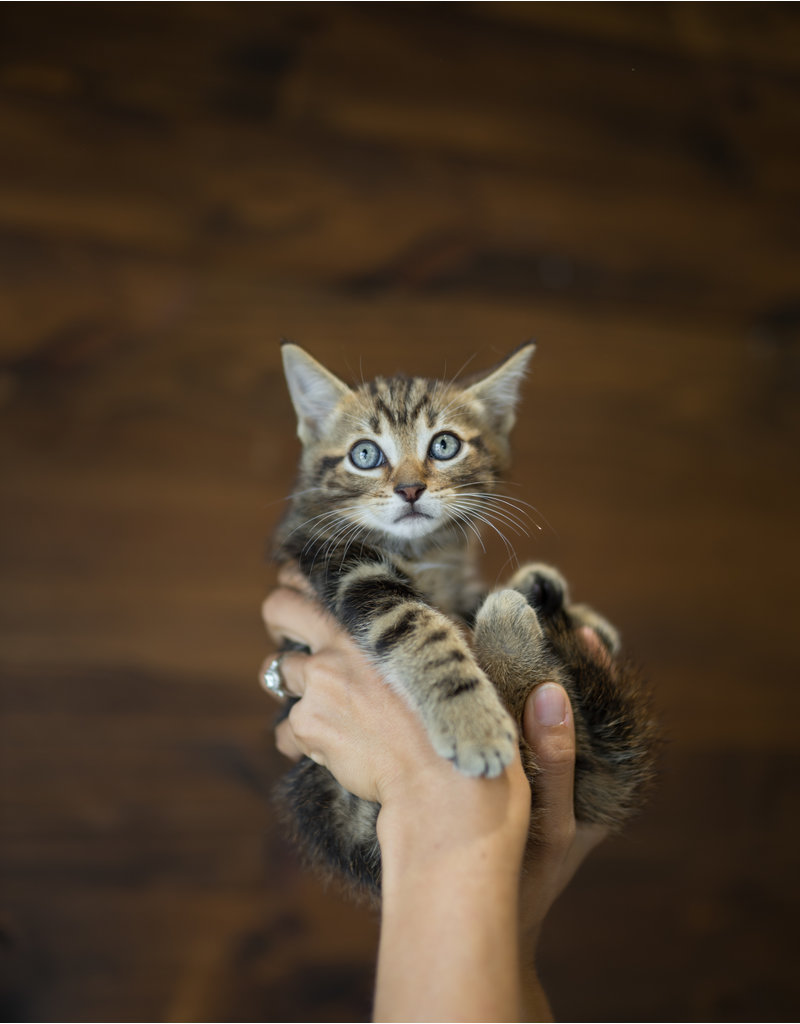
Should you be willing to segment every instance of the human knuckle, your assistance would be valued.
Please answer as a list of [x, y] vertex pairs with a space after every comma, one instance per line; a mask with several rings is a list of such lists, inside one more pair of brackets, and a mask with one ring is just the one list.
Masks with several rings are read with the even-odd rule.
[[261, 610], [262, 617], [266, 623], [274, 619], [275, 597], [275, 593], [272, 592], [262, 601]]
[[329, 652], [323, 651], [309, 661], [307, 675], [308, 683], [317, 689], [323, 689], [327, 691], [335, 690], [341, 684], [341, 671], [337, 661]]
[[576, 752], [574, 739], [570, 736], [562, 736], [557, 741], [548, 743], [540, 753], [540, 759], [551, 776], [561, 776], [573, 772], [574, 768]]
[[318, 734], [323, 726], [326, 718], [324, 706], [319, 700], [310, 699], [307, 693], [293, 708], [290, 714], [289, 719], [295, 734], [300, 739], [305, 740]]
[[282, 753], [289, 753], [296, 748], [296, 734], [294, 728], [294, 724], [288, 716], [275, 727], [275, 744]]

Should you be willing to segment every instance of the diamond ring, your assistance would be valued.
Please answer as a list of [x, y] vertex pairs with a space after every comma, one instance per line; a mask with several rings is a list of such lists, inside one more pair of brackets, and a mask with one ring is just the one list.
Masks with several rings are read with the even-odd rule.
[[280, 669], [282, 660], [286, 652], [283, 652], [273, 659], [269, 665], [260, 675], [260, 681], [265, 690], [278, 699], [282, 700], [289, 696], [288, 692], [284, 689], [284, 682]]

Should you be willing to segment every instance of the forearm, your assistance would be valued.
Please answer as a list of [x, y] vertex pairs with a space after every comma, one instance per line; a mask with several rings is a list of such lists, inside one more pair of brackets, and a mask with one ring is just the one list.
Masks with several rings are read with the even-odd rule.
[[375, 1003], [375, 1020], [438, 1021], [510, 1021], [520, 1017], [520, 986], [518, 928], [519, 875], [528, 811], [527, 784], [502, 780], [458, 780], [458, 787], [469, 787], [466, 801], [440, 801], [429, 809], [384, 808], [378, 823], [384, 865], [382, 919]]
[[[529, 1019], [549, 1019], [549, 1008], [535, 973], [532, 953], [546, 912], [588, 851], [604, 836], [603, 828], [576, 827], [573, 810], [575, 736], [569, 700], [561, 687], [545, 683], [535, 688], [524, 706], [523, 733], [540, 767], [536, 787], [538, 844], [530, 853], [522, 894], [519, 883], [520, 862], [530, 823], [531, 789], [518, 758], [498, 779], [467, 779], [434, 752], [417, 714], [377, 676], [377, 672], [303, 591], [304, 583], [286, 577], [264, 605], [264, 618], [278, 647], [288, 636], [316, 653], [310, 656], [291, 654], [283, 659], [285, 689], [300, 698], [277, 729], [278, 746], [288, 757], [315, 756], [351, 793], [382, 805], [377, 825], [383, 864], [383, 920], [374, 1013], [381, 1020], [511, 1020], [519, 1017], [520, 959], [523, 967], [522, 1002]], [[518, 914], [521, 910], [524, 945], [521, 957]], [[601, 643], [589, 629], [592, 649]]]

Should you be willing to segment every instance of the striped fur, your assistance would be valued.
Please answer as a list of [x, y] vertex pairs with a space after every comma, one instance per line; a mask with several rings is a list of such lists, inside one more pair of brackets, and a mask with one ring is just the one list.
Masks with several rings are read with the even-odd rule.
[[[614, 629], [588, 608], [569, 604], [565, 583], [555, 571], [541, 565], [520, 569], [507, 588], [487, 598], [476, 571], [474, 549], [482, 525], [502, 531], [520, 526], [521, 506], [496, 491], [509, 460], [509, 438], [518, 392], [534, 347], [525, 344], [490, 372], [460, 384], [410, 377], [379, 378], [351, 389], [296, 345], [284, 344], [282, 356], [303, 447], [298, 484], [277, 537], [276, 557], [297, 562], [323, 603], [422, 718], [435, 750], [467, 775], [496, 777], [512, 759], [525, 697], [542, 678], [560, 679], [569, 690], [576, 710], [579, 747], [575, 805], [585, 819], [618, 826], [631, 811], [651, 770], [653, 729], [638, 683], [617, 664], [605, 668], [589, 658], [574, 636], [577, 625], [590, 624], [613, 653], [618, 641]], [[289, 776], [282, 790], [297, 831], [313, 857], [373, 890], [379, 883], [379, 857], [374, 828], [377, 810], [342, 790], [325, 770], [305, 759]], [[529, 777], [535, 782], [535, 766], [526, 754]]]

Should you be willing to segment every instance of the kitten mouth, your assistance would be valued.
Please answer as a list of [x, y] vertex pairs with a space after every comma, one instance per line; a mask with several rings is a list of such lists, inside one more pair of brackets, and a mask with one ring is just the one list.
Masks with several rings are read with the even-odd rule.
[[424, 519], [430, 519], [434, 518], [430, 514], [416, 510], [412, 508], [396, 517], [394, 521], [395, 523], [402, 522], [409, 520]]

